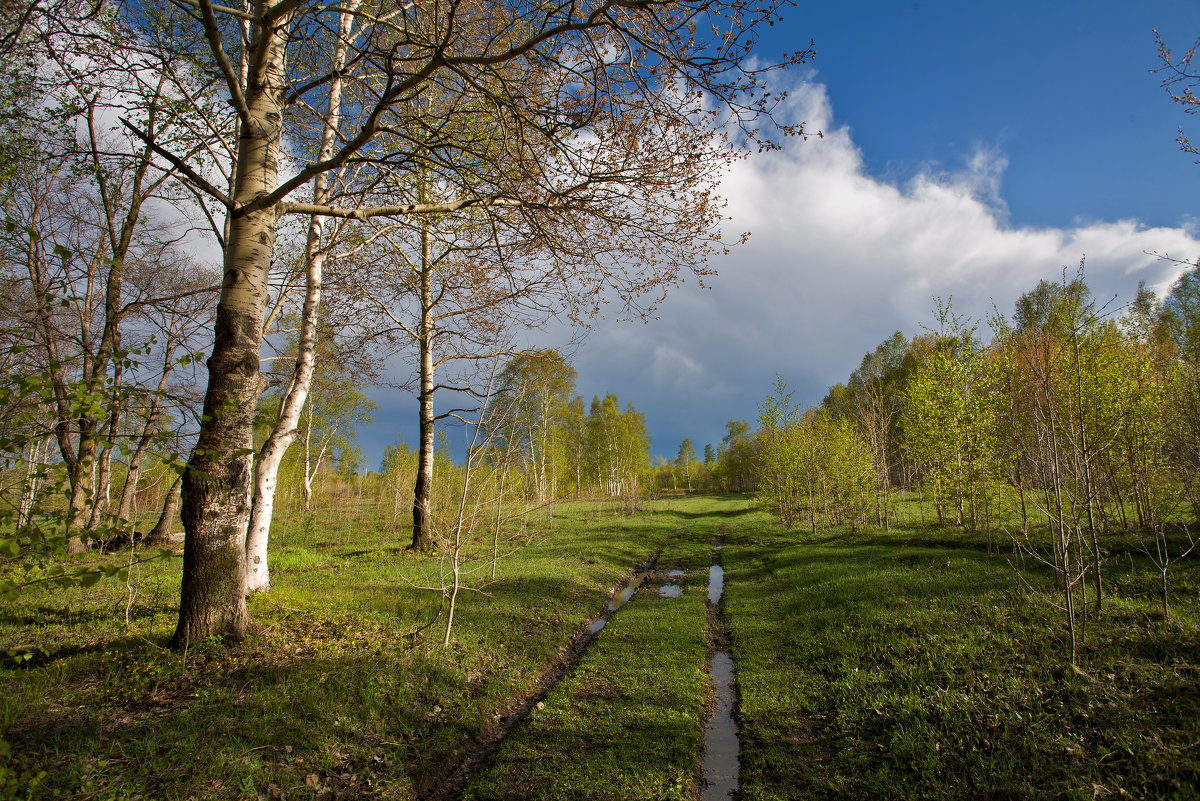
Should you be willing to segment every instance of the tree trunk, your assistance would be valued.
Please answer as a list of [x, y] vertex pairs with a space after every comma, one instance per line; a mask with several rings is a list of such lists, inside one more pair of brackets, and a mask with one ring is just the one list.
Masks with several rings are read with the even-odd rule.
[[65, 549], [68, 554], [79, 554], [88, 551], [88, 546], [78, 534], [86, 525], [87, 516], [88, 494], [95, 468], [94, 459], [94, 439], [89, 435], [81, 433], [80, 457], [68, 470], [71, 492], [68, 507], [67, 530], [70, 535]]
[[[279, 467], [287, 450], [297, 439], [300, 415], [307, 399], [315, 368], [315, 351], [325, 256], [321, 243], [323, 228], [321, 218], [315, 215], [310, 218], [305, 246], [306, 286], [299, 337], [297, 357], [290, 385], [281, 406], [280, 419], [264, 443], [256, 465], [254, 493], [246, 547], [247, 574], [245, 591], [249, 594], [270, 590], [268, 546]], [[324, 162], [333, 154], [340, 117], [342, 74], [350, 29], [358, 2], [352, 0], [340, 17], [339, 37], [333, 59], [327, 110], [319, 159]], [[315, 205], [324, 205], [329, 201], [328, 174], [322, 173], [314, 178], [313, 201]]]
[[1103, 579], [1101, 569], [1101, 557], [1094, 513], [1094, 495], [1090, 464], [1091, 458], [1088, 441], [1086, 421], [1084, 415], [1084, 405], [1085, 401], [1082, 384], [1082, 371], [1078, 332], [1078, 324], [1072, 330], [1072, 337], [1077, 396], [1079, 431], [1079, 450], [1083, 468], [1084, 486], [1089, 534], [1089, 542], [1095, 575], [1096, 609], [1101, 610], [1103, 595]]
[[[87, 531], [94, 532], [100, 528], [104, 515], [110, 508], [110, 498], [112, 471], [112, 457], [120, 424], [122, 408], [121, 387], [124, 372], [121, 359], [112, 357], [114, 347], [119, 349], [120, 339], [119, 323], [120, 311], [114, 304], [119, 301], [121, 273], [115, 262], [109, 276], [108, 289], [109, 297], [106, 301], [106, 316], [114, 319], [112, 336], [115, 340], [111, 346], [102, 347], [99, 358], [114, 361], [113, 385], [109, 399], [109, 415], [106, 426], [105, 441], [97, 459], [96, 476], [96, 491], [92, 500], [90, 516], [87, 525]], [[118, 299], [113, 300], [114, 291]]]
[[[129, 462], [127, 474], [116, 516], [118, 523], [127, 523], [131, 518], [131, 511], [136, 490], [141, 461], [154, 435], [154, 429], [170, 373], [168, 366], [164, 363], [164, 371], [161, 377], [138, 444]], [[167, 352], [169, 361], [170, 345]]]
[[146, 536], [145, 540], [146, 544], [163, 543], [168, 540], [172, 524], [179, 506], [182, 483], [182, 476], [175, 479], [168, 491], [159, 519], [154, 527]]
[[140, 462], [141, 454], [139, 453], [130, 461], [127, 471], [115, 517], [116, 524], [120, 526], [128, 523], [132, 517], [132, 511], [133, 503], [140, 477]]
[[427, 549], [433, 546], [432, 523], [432, 495], [435, 427], [433, 408], [434, 383], [433, 340], [433, 303], [431, 277], [431, 243], [428, 231], [423, 226], [422, 233], [420, 290], [421, 296], [421, 320], [418, 332], [418, 341], [420, 353], [419, 436], [419, 447], [417, 471], [414, 490], [412, 549], [421, 550]]
[[[245, 540], [250, 511], [252, 470], [253, 422], [262, 385], [259, 367], [263, 320], [268, 292], [267, 280], [275, 242], [275, 208], [240, 213], [236, 207], [228, 212], [231, 218], [225, 252], [224, 277], [216, 317], [213, 350], [207, 363], [209, 376], [200, 432], [182, 480], [182, 518], [186, 534], [179, 620], [171, 646], [186, 647], [189, 642], [216, 634], [239, 640], [248, 634], [250, 619], [245, 600]], [[236, 165], [234, 204], [248, 204], [277, 187], [278, 155], [284, 96], [283, 68], [290, 21], [283, 20], [256, 31], [254, 67], [248, 72], [245, 102], [248, 113], [240, 132]]]
[[24, 491], [18, 508], [17, 527], [21, 528], [31, 523], [36, 505], [38, 478], [38, 472], [50, 447], [50, 438], [34, 439], [29, 442], [29, 455], [26, 467], [26, 473]]
[[106, 445], [101, 449], [96, 468], [96, 487], [91, 504], [91, 508], [86, 528], [89, 533], [94, 533], [99, 529], [103, 518], [110, 505], [112, 449], [111, 445]]

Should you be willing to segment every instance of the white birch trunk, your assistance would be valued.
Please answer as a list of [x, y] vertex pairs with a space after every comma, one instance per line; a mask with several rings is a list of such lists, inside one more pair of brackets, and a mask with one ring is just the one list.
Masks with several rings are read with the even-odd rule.
[[[321, 243], [323, 228], [321, 217], [311, 216], [309, 223], [305, 248], [306, 288], [296, 361], [291, 382], [283, 401], [279, 420], [263, 445], [256, 465], [254, 493], [246, 544], [246, 594], [270, 590], [268, 544], [280, 463], [287, 450], [296, 441], [300, 415], [308, 396], [315, 367], [315, 353], [325, 251]], [[333, 154], [340, 117], [343, 68], [357, 0], [351, 0], [340, 19], [339, 37], [333, 60], [327, 112], [319, 159], [325, 161]], [[313, 205], [326, 205], [329, 195], [327, 173], [322, 173], [314, 178]], [[308, 494], [308, 479], [306, 475], [306, 506]]]
[[434, 333], [431, 242], [428, 229], [423, 226], [421, 234], [421, 273], [420, 277], [421, 319], [418, 335], [420, 356], [419, 433], [418, 463], [414, 490], [412, 550], [425, 550], [431, 548], [434, 542], [432, 530], [432, 494], [435, 439], [435, 424], [433, 406], [435, 365], [433, 355]]

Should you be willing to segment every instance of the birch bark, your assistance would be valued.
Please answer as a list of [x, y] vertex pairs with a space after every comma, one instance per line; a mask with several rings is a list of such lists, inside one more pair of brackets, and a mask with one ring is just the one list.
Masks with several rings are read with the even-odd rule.
[[430, 234], [427, 227], [423, 226], [421, 232], [421, 255], [420, 296], [421, 318], [417, 334], [420, 361], [419, 420], [419, 453], [414, 492], [412, 549], [423, 550], [432, 547], [434, 541], [432, 531], [432, 492], [435, 440], [435, 422], [433, 406], [434, 388], [434, 305], [432, 283], [432, 260]]
[[[268, 591], [271, 587], [268, 559], [268, 546], [279, 468], [286, 451], [297, 439], [300, 415], [308, 396], [315, 368], [316, 341], [322, 289], [323, 271], [327, 248], [322, 246], [323, 220], [314, 214], [309, 221], [305, 245], [306, 286], [296, 360], [291, 381], [282, 403], [280, 417], [261, 449], [255, 471], [255, 485], [246, 548], [247, 573], [245, 591], [249, 594]], [[355, 13], [360, 3], [352, 0], [340, 16], [339, 33], [333, 56], [327, 109], [319, 156], [321, 161], [328, 160], [334, 152], [341, 115], [342, 75]], [[326, 205], [330, 200], [329, 174], [321, 173], [314, 178], [313, 201], [314, 205]]]
[[278, 186], [278, 161], [286, 86], [284, 69], [291, 14], [271, 14], [286, 2], [260, 2], [241, 113], [234, 191], [212, 354], [207, 362], [209, 377], [200, 432], [183, 477], [181, 515], [186, 533], [179, 622], [171, 644], [177, 648], [212, 634], [240, 640], [248, 634], [250, 619], [245, 600], [246, 535], [251, 505], [253, 420], [262, 385], [259, 367], [263, 318], [267, 301], [267, 279], [275, 242], [276, 209], [272, 206], [247, 212], [238, 209], [273, 191]]

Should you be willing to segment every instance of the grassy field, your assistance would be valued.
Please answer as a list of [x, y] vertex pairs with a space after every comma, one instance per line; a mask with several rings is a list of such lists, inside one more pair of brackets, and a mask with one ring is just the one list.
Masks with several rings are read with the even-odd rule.
[[[1124, 541], [1107, 542], [1109, 599], [1090, 614], [1077, 672], [1067, 665], [1063, 619], [1050, 575], [1028, 565], [1019, 586], [1006, 550], [988, 558], [983, 536], [910, 524], [882, 531], [784, 532], [741, 496], [662, 500], [634, 518], [607, 504], [580, 504], [558, 509], [553, 531], [531, 524], [523, 544], [499, 563], [495, 582], [481, 558], [457, 614], [450, 648], [443, 648], [439, 597], [438, 558], [403, 551], [404, 533], [381, 534], [363, 509], [296, 518], [278, 527], [273, 553], [274, 590], [250, 604], [261, 633], [235, 648], [209, 641], [180, 654], [161, 648], [173, 629], [180, 559], [143, 567], [132, 604], [125, 584], [107, 581], [89, 589], [30, 593], [0, 609], [0, 647], [35, 653], [30, 661], [0, 669], [0, 725], [9, 748], [0, 798], [154, 799], [453, 798], [465, 763], [477, 768], [466, 799], [695, 799], [704, 719], [710, 703], [705, 655], [718, 635], [731, 645], [738, 673], [742, 798], [1200, 798], [1200, 624], [1197, 572], [1184, 562], [1174, 573], [1172, 619], [1160, 614], [1151, 565]], [[635, 594], [590, 642], [585, 632], [612, 594], [649, 559], [656, 560]], [[705, 606], [707, 567], [715, 556], [727, 569], [723, 628]], [[657, 590], [672, 569], [684, 571], [681, 597], [661, 597]]]
[[741, 697], [743, 799], [878, 798], [1200, 798], [1200, 635], [1195, 572], [1182, 567], [1176, 572], [1174, 619], [1164, 620], [1154, 600], [1148, 562], [1121, 549], [1123, 540], [1109, 541], [1108, 597], [1100, 613], [1091, 610], [1077, 672], [1069, 667], [1064, 617], [1049, 571], [1026, 570], [1018, 591], [1010, 552], [988, 557], [982, 536], [919, 528], [795, 537], [769, 531], [747, 512], [747, 522], [733, 528], [722, 557], [727, 571], [726, 616], [730, 625]]
[[[711, 546], [704, 539], [711, 526], [699, 525], [669, 542], [629, 603], [617, 611], [579, 663], [522, 725], [507, 739], [488, 770], [473, 783], [465, 797], [469, 800], [594, 798], [633, 799], [690, 799], [696, 791], [696, 767], [701, 756], [702, 723], [708, 693], [706, 649], [706, 589]], [[663, 597], [659, 587], [676, 583], [683, 592], [679, 597]], [[683, 576], [669, 576], [670, 571], [681, 571]]]

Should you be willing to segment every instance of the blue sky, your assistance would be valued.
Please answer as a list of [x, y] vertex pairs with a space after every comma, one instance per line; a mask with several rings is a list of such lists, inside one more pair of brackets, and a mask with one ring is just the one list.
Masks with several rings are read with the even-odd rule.
[[1171, 224], [1198, 207], [1185, 201], [1197, 184], [1186, 157], [1170, 144], [1184, 116], [1161, 91], [1153, 30], [1158, 29], [1178, 53], [1200, 36], [1200, 4], [1194, 0], [1122, 2], [981, 2], [977, 0], [852, 3], [818, 0], [793, 10], [787, 30], [763, 45], [778, 49], [811, 33], [819, 52], [813, 65], [834, 102], [838, 121], [850, 127], [871, 175], [900, 181], [932, 165], [954, 169], [977, 144], [998, 149], [1009, 158], [1003, 192], [1014, 224], [1067, 225], [1077, 218], [1110, 219], [1135, 216], [1149, 224]]
[[[1087, 276], [1098, 296], [1128, 300], [1140, 279], [1165, 290], [1179, 269], [1148, 254], [1158, 252], [1193, 261], [1200, 256], [1200, 167], [1174, 143], [1180, 125], [1200, 139], [1200, 117], [1187, 118], [1160, 88], [1154, 28], [1177, 53], [1200, 37], [1200, 2], [1193, 0], [1118, 2], [980, 2], [969, 0], [850, 2], [811, 0], [792, 10], [760, 43], [763, 56], [816, 44], [817, 59], [781, 81], [792, 92], [784, 113], [825, 131], [824, 139], [789, 140], [782, 153], [756, 155], [736, 168], [722, 187], [730, 202], [730, 231], [752, 230], [750, 242], [714, 264], [720, 273], [707, 290], [683, 286], [661, 306], [660, 319], [647, 324], [602, 323], [574, 354], [584, 399], [611, 390], [646, 413], [655, 455], [673, 456], [685, 435], [697, 445], [718, 444], [728, 419], [750, 419], [779, 372], [805, 403], [817, 403], [830, 385], [846, 378], [865, 353], [897, 329], [911, 336], [929, 316], [933, 296], [953, 296], [956, 310], [976, 315], [1010, 310], [1018, 295], [1087, 257]], [[415, 444], [415, 398], [399, 393], [375, 392], [378, 422], [361, 433], [361, 445], [374, 468], [385, 444], [400, 436]], [[561, 331], [538, 335], [545, 346], [569, 335]]]

